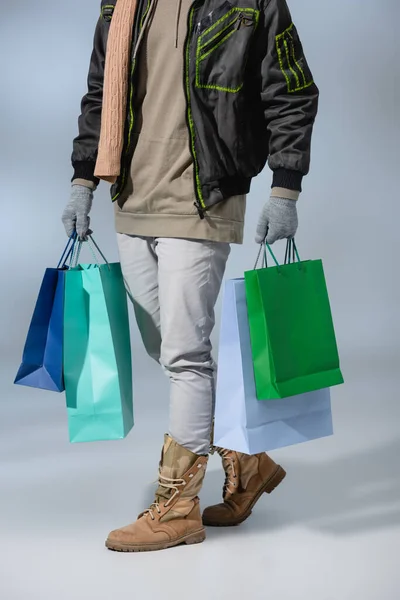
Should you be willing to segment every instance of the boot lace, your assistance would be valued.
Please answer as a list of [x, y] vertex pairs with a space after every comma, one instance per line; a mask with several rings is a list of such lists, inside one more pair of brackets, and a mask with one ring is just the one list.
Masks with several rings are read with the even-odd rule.
[[223, 460], [225, 468], [225, 480], [223, 488], [223, 497], [227, 494], [231, 494], [235, 493], [237, 486], [237, 473], [235, 467], [235, 459], [230, 450], [219, 448], [214, 448], [216, 450]]
[[[180, 492], [179, 488], [186, 485], [185, 479], [172, 479], [161, 475], [160, 472], [158, 481], [158, 485], [169, 490], [173, 490], [174, 492], [168, 500], [163, 504], [164, 508], [168, 507], [168, 506]], [[159, 515], [161, 514], [161, 502], [153, 502], [150, 506], [143, 514], [142, 516], [150, 516], [152, 520], [155, 520], [155, 512]]]

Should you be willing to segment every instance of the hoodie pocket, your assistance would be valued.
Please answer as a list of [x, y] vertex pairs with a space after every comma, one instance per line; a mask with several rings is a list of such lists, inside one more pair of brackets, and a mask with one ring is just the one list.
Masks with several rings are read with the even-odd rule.
[[205, 29], [200, 31], [197, 41], [196, 56], [196, 87], [234, 93], [238, 92], [243, 85], [246, 64], [251, 40], [258, 22], [259, 12], [253, 9], [246, 8], [232, 7]]

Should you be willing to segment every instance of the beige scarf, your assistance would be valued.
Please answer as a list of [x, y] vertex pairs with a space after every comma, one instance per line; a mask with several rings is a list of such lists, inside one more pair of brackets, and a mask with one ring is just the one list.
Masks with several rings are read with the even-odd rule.
[[137, 0], [117, 0], [109, 30], [106, 53], [100, 137], [97, 160], [95, 168], [95, 176], [110, 183], [115, 183], [120, 173], [121, 156], [124, 138], [124, 129], [128, 92], [129, 70], [133, 26], [136, 10]]

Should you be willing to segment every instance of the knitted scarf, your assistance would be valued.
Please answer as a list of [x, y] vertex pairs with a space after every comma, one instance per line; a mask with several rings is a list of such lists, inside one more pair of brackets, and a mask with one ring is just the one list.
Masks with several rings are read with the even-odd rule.
[[110, 25], [106, 51], [100, 135], [97, 160], [95, 167], [95, 176], [110, 183], [115, 183], [120, 173], [121, 158], [124, 136], [124, 129], [128, 91], [129, 69], [133, 27], [136, 10], [137, 0], [117, 0]]

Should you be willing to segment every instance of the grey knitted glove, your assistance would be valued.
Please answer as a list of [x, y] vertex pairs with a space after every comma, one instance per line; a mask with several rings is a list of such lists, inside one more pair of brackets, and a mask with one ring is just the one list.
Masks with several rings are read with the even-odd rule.
[[255, 240], [258, 245], [265, 241], [271, 245], [276, 241], [282, 239], [291, 238], [295, 236], [298, 226], [298, 219], [296, 201], [294, 200], [271, 196], [269, 200], [266, 204], [260, 217], [257, 228]]
[[85, 186], [77, 184], [73, 184], [71, 193], [70, 200], [65, 209], [62, 216], [62, 220], [68, 237], [70, 237], [76, 229], [77, 234], [80, 239], [86, 239], [86, 236], [91, 232], [89, 228], [90, 224], [89, 214], [92, 207], [93, 195], [93, 190]]

